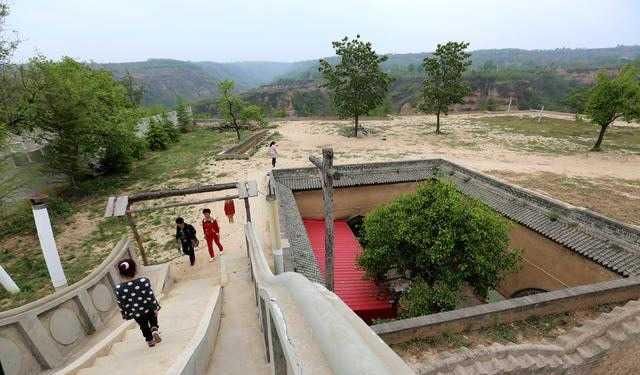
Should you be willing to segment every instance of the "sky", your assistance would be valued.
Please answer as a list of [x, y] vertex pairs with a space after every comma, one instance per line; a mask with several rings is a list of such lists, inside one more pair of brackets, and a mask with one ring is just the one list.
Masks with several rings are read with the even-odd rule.
[[12, 12], [7, 21], [7, 28], [17, 32], [22, 42], [14, 57], [19, 63], [38, 53], [54, 59], [70, 56], [83, 61], [108, 62], [140, 61], [150, 58], [168, 58], [193, 61], [297, 61], [333, 55], [331, 41], [358, 34], [372, 42], [377, 53], [432, 52], [438, 43], [452, 40], [469, 42], [472, 50], [494, 48], [548, 49], [557, 48], [590, 48], [640, 44], [640, 0], [507, 0], [461, 0], [457, 1], [401, 0], [266, 0], [262, 1], [224, 0], [8, 0]]

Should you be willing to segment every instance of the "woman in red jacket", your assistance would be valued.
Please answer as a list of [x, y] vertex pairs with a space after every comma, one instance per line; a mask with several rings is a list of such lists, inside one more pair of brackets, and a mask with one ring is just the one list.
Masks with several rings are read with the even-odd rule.
[[235, 207], [233, 199], [229, 199], [225, 201], [224, 206], [224, 210], [225, 214], [227, 217], [229, 222], [232, 223], [234, 222]]
[[203, 211], [204, 217], [202, 221], [202, 225], [210, 256], [210, 261], [213, 261], [215, 254], [213, 248], [213, 242], [215, 242], [220, 252], [223, 252], [223, 247], [220, 241], [220, 234], [219, 236], [220, 229], [216, 219], [211, 216], [211, 210], [206, 207]]

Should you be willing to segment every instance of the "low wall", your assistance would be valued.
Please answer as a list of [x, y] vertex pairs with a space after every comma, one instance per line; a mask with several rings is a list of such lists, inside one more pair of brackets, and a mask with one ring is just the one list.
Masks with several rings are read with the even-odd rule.
[[174, 366], [167, 371], [166, 375], [197, 375], [206, 373], [211, 358], [213, 354], [218, 332], [220, 328], [224, 288], [220, 287], [208, 304], [207, 309], [190, 343], [183, 352], [182, 357], [177, 360]]
[[251, 136], [239, 144], [233, 146], [228, 149], [223, 151], [217, 155], [216, 154], [216, 159], [220, 160], [239, 159], [248, 159], [255, 151], [258, 144], [267, 138], [269, 134], [269, 130], [262, 130]]
[[588, 308], [603, 304], [628, 301], [632, 299], [640, 298], [640, 278], [626, 278], [611, 281], [570, 288], [492, 303], [440, 313], [428, 315], [379, 324], [371, 327], [384, 341], [390, 344], [395, 344], [409, 341], [413, 339], [432, 337], [445, 333], [452, 333], [475, 330], [496, 325], [515, 321], [524, 320], [530, 317], [561, 313]]
[[272, 373], [277, 375], [318, 374], [414, 374], [404, 361], [377, 337], [373, 331], [359, 318], [334, 294], [319, 284], [313, 283], [299, 273], [287, 272], [274, 276], [269, 267], [252, 223], [247, 223], [245, 228], [251, 265], [251, 271], [259, 313], [259, 318], [264, 336], [266, 358], [272, 365]]
[[107, 258], [89, 275], [80, 281], [51, 295], [23, 306], [0, 313], [0, 360], [6, 375], [21, 375], [32, 374], [60, 366], [74, 354], [93, 333], [102, 328], [104, 324], [118, 309], [114, 299], [112, 289], [120, 280], [119, 275], [114, 265], [117, 261], [127, 258], [138, 259], [130, 240], [123, 238], [118, 243]]

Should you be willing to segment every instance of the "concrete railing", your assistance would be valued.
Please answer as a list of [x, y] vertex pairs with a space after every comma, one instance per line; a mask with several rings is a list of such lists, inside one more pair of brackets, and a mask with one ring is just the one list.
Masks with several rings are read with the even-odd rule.
[[396, 344], [418, 339], [459, 332], [476, 330], [501, 324], [524, 320], [528, 318], [562, 313], [584, 309], [604, 304], [624, 302], [634, 299], [640, 298], [640, 278], [625, 278], [593, 284], [569, 288], [486, 304], [439, 313], [383, 323], [370, 327], [384, 340], [390, 344]]
[[194, 375], [205, 374], [214, 351], [216, 340], [220, 326], [221, 320], [223, 297], [223, 288], [219, 286], [217, 290], [213, 295], [207, 306], [203, 316], [190, 342], [174, 364], [166, 373], [166, 375]]
[[247, 223], [245, 230], [251, 264], [251, 272], [255, 287], [256, 302], [259, 308], [259, 317], [264, 337], [266, 360], [271, 363], [274, 374], [302, 374], [315, 373], [352, 374], [413, 374], [412, 370], [358, 317], [334, 294], [319, 284], [313, 283], [300, 273], [288, 272], [277, 275], [273, 275], [265, 258], [262, 247], [252, 223]]
[[0, 313], [0, 359], [5, 375], [21, 375], [32, 374], [60, 366], [72, 356], [87, 340], [89, 336], [103, 327], [105, 323], [118, 309], [113, 297], [112, 289], [120, 280], [114, 265], [117, 261], [127, 258], [138, 259], [131, 242], [126, 238], [122, 238], [107, 258], [89, 275], [80, 281], [51, 295], [25, 305]]

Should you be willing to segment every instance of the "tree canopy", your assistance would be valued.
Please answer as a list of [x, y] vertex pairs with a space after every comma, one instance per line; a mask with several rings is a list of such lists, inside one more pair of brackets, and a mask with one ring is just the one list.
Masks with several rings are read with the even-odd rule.
[[635, 119], [640, 119], [640, 68], [631, 64], [622, 68], [620, 72], [613, 78], [603, 72], [599, 73], [596, 79], [595, 85], [590, 90], [585, 107], [585, 113], [590, 117], [592, 122], [600, 126], [600, 131], [596, 142], [592, 149], [594, 151], [599, 151], [607, 129], [617, 118], [622, 118], [628, 122]]
[[31, 60], [21, 73], [24, 80], [29, 83], [25, 88], [19, 116], [23, 128], [34, 130], [38, 137], [47, 144], [47, 161], [52, 171], [66, 174], [73, 184], [88, 172], [88, 165], [99, 163], [108, 170], [126, 170], [135, 154], [139, 154], [140, 141], [134, 132], [139, 115], [135, 106], [128, 99], [125, 87], [113, 79], [110, 73], [106, 71], [95, 70], [70, 58], [55, 62], [39, 57]]
[[476, 293], [484, 299], [490, 289], [495, 288], [505, 275], [517, 268], [520, 253], [509, 249], [508, 225], [505, 219], [478, 200], [466, 196], [459, 192], [452, 183], [435, 180], [419, 185], [415, 193], [405, 195], [386, 205], [377, 208], [365, 217], [363, 238], [364, 250], [358, 261], [369, 277], [381, 280], [394, 273], [411, 281], [411, 287], [401, 300], [401, 309], [404, 315], [421, 315], [451, 309], [455, 306], [457, 294], [465, 283], [473, 287]]
[[[436, 134], [440, 134], [440, 113], [447, 114], [450, 106], [457, 103], [463, 103], [464, 97], [470, 93], [470, 85], [464, 80], [463, 75], [469, 65], [471, 65], [470, 54], [465, 51], [469, 44], [465, 42], [449, 42], [443, 45], [438, 44], [437, 49], [431, 57], [426, 57], [423, 61], [424, 76], [422, 97], [422, 101], [419, 107], [423, 112], [436, 114]], [[489, 65], [487, 69], [492, 69]]]
[[219, 95], [217, 102], [218, 113], [222, 116], [224, 122], [233, 127], [239, 141], [241, 138], [240, 129], [240, 125], [254, 121], [261, 126], [267, 123], [263, 109], [259, 105], [248, 104], [237, 94], [234, 91], [234, 82], [229, 80], [223, 80], [218, 84]]
[[375, 53], [370, 42], [363, 42], [358, 34], [354, 40], [346, 37], [341, 40], [332, 43], [339, 60], [337, 64], [333, 65], [323, 59], [319, 61], [319, 70], [324, 80], [323, 86], [328, 88], [332, 93], [332, 102], [338, 115], [345, 118], [354, 118], [354, 134], [357, 138], [359, 117], [366, 114], [383, 103], [386, 96], [391, 78], [382, 71], [380, 64], [386, 60], [387, 56], [380, 56]]

